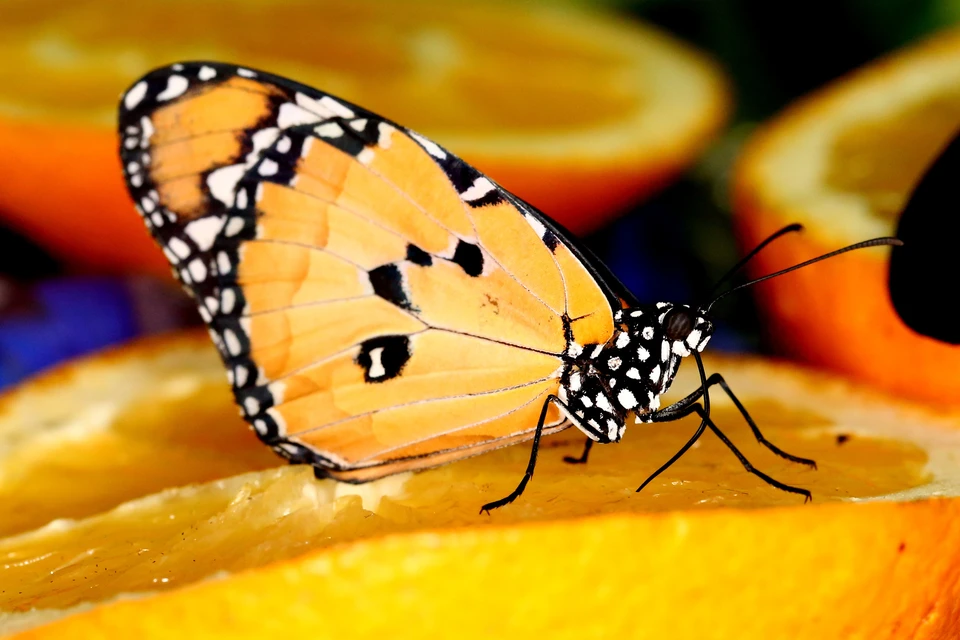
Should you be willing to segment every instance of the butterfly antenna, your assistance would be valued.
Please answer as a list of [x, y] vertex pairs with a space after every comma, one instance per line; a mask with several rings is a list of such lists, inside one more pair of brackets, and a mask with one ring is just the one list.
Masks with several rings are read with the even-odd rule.
[[725, 273], [715, 284], [709, 293], [712, 295], [724, 284], [740, 271], [747, 263], [769, 244], [780, 237], [789, 233], [798, 232], [803, 230], [802, 224], [797, 223], [793, 223], [782, 228], [765, 239]]
[[[854, 244], [828, 253], [784, 269], [738, 285], [716, 296], [702, 311], [709, 312], [714, 304], [729, 294], [744, 288], [749, 287], [766, 280], [771, 279], [847, 252], [866, 248], [886, 245], [891, 246], [903, 246], [903, 241], [893, 237], [880, 237]], [[756, 249], [741, 262], [745, 262], [767, 243], [786, 232], [787, 227], [769, 238]]]

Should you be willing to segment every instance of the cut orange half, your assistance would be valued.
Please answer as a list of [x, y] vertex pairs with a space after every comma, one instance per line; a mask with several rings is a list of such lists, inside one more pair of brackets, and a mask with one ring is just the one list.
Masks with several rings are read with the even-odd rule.
[[5, 220], [65, 257], [84, 264], [120, 269], [152, 268], [166, 274], [166, 265], [134, 214], [123, 187], [114, 131], [118, 96], [136, 78], [155, 66], [199, 58], [240, 63], [281, 74], [347, 99], [435, 139], [579, 233], [590, 230], [676, 175], [696, 157], [727, 117], [728, 93], [724, 79], [712, 61], [654, 28], [609, 15], [534, 4], [410, 2], [401, 11], [379, 0], [302, 2], [140, 1], [118, 12], [107, 0], [8, 0], [0, 30], [0, 116], [0, 210]]
[[[683, 444], [696, 427], [695, 422], [632, 426], [622, 444], [596, 449], [587, 466], [568, 466], [561, 458], [579, 453], [583, 438], [570, 430], [545, 439], [535, 477], [519, 501], [488, 516], [477, 513], [481, 504], [509, 493], [520, 477], [530, 450], [524, 444], [420, 473], [398, 475], [360, 486], [317, 480], [305, 466], [271, 466], [272, 456], [256, 443], [233, 408], [217, 355], [202, 335], [189, 335], [150, 341], [72, 364], [11, 391], [0, 401], [0, 480], [5, 528], [0, 543], [0, 631], [20, 638], [179, 637], [469, 638], [592, 637], [751, 638], [946, 637], [960, 622], [955, 604], [960, 593], [960, 416], [940, 416], [792, 366], [745, 358], [713, 358], [706, 366], [723, 372], [772, 441], [792, 452], [817, 459], [819, 471], [790, 464], [757, 445], [732, 404], [714, 396], [714, 419], [758, 467], [785, 482], [811, 489], [814, 503], [772, 488], [748, 473], [716, 439], [709, 436], [638, 495], [636, 486]], [[675, 386], [678, 392], [693, 389], [696, 371], [683, 371]]]
[[[743, 244], [749, 247], [788, 222], [802, 222], [807, 230], [802, 236], [779, 241], [776, 250], [761, 253], [753, 263], [753, 273], [759, 275], [863, 239], [895, 234], [897, 217], [921, 175], [960, 126], [960, 30], [952, 30], [860, 70], [803, 99], [761, 129], [748, 144], [740, 160], [734, 182], [736, 221]], [[903, 396], [954, 404], [960, 403], [960, 346], [948, 345], [913, 332], [897, 316], [887, 290], [889, 248], [852, 253], [759, 285], [757, 297], [768, 331], [781, 352], [867, 380]]]

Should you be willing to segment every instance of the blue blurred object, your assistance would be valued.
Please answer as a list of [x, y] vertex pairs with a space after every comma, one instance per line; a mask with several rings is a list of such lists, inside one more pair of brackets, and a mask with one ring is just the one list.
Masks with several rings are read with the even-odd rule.
[[[68, 277], [42, 281], [31, 286], [19, 286], [7, 281], [0, 281], [0, 388], [6, 387], [56, 363], [146, 334], [188, 324], [181, 313], [175, 312], [179, 305], [170, 305], [169, 298], [180, 295], [162, 283], [149, 283], [141, 279], [128, 279], [101, 277]], [[159, 314], [155, 309], [167, 309]]]

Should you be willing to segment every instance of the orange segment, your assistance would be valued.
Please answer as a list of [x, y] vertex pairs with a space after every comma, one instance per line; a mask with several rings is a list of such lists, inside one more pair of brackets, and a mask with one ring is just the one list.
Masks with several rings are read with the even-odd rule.
[[0, 72], [0, 208], [6, 220], [73, 261], [109, 268], [149, 268], [166, 274], [166, 267], [135, 216], [123, 189], [113, 128], [118, 94], [147, 69], [182, 59], [221, 59], [263, 68], [334, 93], [432, 137], [578, 232], [590, 230], [676, 175], [693, 160], [726, 118], [729, 98], [725, 82], [714, 63], [653, 28], [614, 17], [569, 8], [555, 9], [535, 4], [411, 2], [400, 11], [386, 11], [378, 0], [301, 2], [145, 1], [118, 11], [107, 0], [9, 0], [0, 27], [0, 58], [8, 62]]
[[[696, 422], [632, 426], [622, 444], [597, 448], [587, 466], [567, 466], [561, 457], [578, 454], [584, 438], [571, 430], [545, 438], [537, 473], [521, 500], [488, 516], [477, 514], [480, 505], [510, 492], [525, 466], [529, 445], [515, 446], [418, 474], [401, 474], [358, 486], [315, 480], [309, 467], [264, 467], [228, 398], [218, 358], [200, 334], [145, 343], [72, 365], [9, 393], [0, 407], [0, 492], [15, 476], [34, 491], [19, 507], [28, 514], [0, 540], [0, 633], [25, 632], [24, 637], [159, 637], [175, 632], [186, 637], [268, 637], [277, 633], [339, 637], [423, 637], [425, 630], [457, 629], [463, 637], [528, 637], [562, 628], [572, 636], [764, 638], [805, 635], [815, 624], [819, 637], [923, 637], [941, 637], [960, 622], [950, 600], [960, 595], [959, 492], [960, 419], [893, 402], [839, 381], [758, 360], [715, 358], [706, 366], [723, 372], [772, 440], [793, 453], [818, 459], [816, 472], [779, 459], [757, 445], [730, 402], [714, 396], [714, 419], [757, 466], [780, 480], [812, 489], [815, 502], [809, 506], [747, 474], [719, 441], [708, 435], [688, 455], [639, 494], [633, 492], [641, 480], [674, 452], [695, 428]], [[165, 450], [199, 437], [208, 433], [234, 465], [216, 477], [202, 454], [182, 459], [176, 476], [119, 494], [117, 478], [152, 477], [171, 460]], [[72, 493], [61, 493], [55, 466], [22, 465], [25, 452], [44, 451], [48, 461], [68, 459], [79, 448], [88, 454], [73, 460]], [[132, 439], [152, 446], [112, 447], [103, 438], [131, 431], [123, 417], [135, 409], [147, 416]], [[696, 371], [683, 369], [676, 390], [693, 388]], [[179, 419], [207, 406], [204, 424]], [[42, 407], [43, 415], [25, 422], [27, 407]], [[95, 504], [83, 497], [106, 492], [113, 497]], [[410, 610], [423, 617], [424, 624], [410, 625]], [[95, 429], [87, 416], [100, 415]], [[489, 624], [476, 623], [487, 611]]]
[[[750, 247], [784, 224], [801, 221], [808, 229], [802, 237], [779, 241], [777, 250], [761, 253], [752, 265], [757, 276], [865, 238], [894, 234], [898, 214], [920, 176], [960, 125], [960, 30], [952, 30], [864, 68], [797, 103], [764, 127], [748, 144], [734, 176], [734, 202], [742, 245]], [[757, 299], [770, 334], [782, 352], [875, 383], [896, 394], [955, 405], [960, 397], [960, 349], [914, 333], [896, 316], [887, 291], [889, 249], [873, 249], [844, 256], [759, 285]]]

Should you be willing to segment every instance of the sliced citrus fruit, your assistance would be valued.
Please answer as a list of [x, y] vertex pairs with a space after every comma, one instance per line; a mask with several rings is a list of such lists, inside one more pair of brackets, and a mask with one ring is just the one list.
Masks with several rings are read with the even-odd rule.
[[[762, 274], [850, 243], [895, 232], [897, 216], [923, 172], [960, 126], [960, 30], [953, 30], [898, 53], [847, 76], [789, 108], [752, 138], [739, 162], [734, 181], [736, 220], [743, 244], [748, 247], [788, 222], [802, 222], [808, 231], [758, 256], [752, 272]], [[956, 404], [960, 399], [960, 349], [914, 333], [896, 316], [887, 289], [888, 248], [848, 254], [760, 285], [757, 297], [769, 332], [782, 352], [873, 382], [904, 396]]]
[[65, 257], [102, 267], [168, 270], [133, 213], [122, 184], [114, 128], [117, 96], [137, 77], [153, 67], [183, 59], [220, 59], [262, 68], [334, 93], [432, 137], [578, 232], [589, 230], [671, 178], [690, 163], [724, 121], [729, 107], [726, 84], [714, 63], [652, 27], [601, 14], [529, 4], [412, 2], [399, 11], [379, 0], [302, 2], [157, 1], [137, 2], [118, 13], [108, 0], [13, 0], [5, 3], [0, 32], [0, 57], [8, 62], [0, 72], [0, 206], [6, 220]]
[[[960, 588], [960, 465], [960, 419], [893, 402], [828, 377], [756, 359], [713, 358], [707, 368], [722, 371], [773, 441], [793, 453], [817, 459], [820, 471], [792, 465], [758, 446], [731, 403], [715, 393], [713, 417], [756, 465], [781, 480], [813, 490], [811, 506], [750, 476], [716, 438], [709, 437], [638, 495], [633, 489], [687, 440], [696, 423], [633, 426], [622, 444], [596, 449], [587, 466], [567, 465], [562, 456], [579, 454], [583, 438], [570, 430], [545, 439], [536, 475], [521, 500], [488, 516], [478, 514], [479, 506], [512, 490], [526, 464], [528, 446], [513, 447], [416, 474], [398, 475], [360, 486], [316, 480], [308, 467], [267, 467], [231, 406], [217, 356], [203, 335], [190, 335], [149, 342], [68, 366], [6, 395], [0, 408], [0, 485], [7, 506], [16, 490], [29, 492], [13, 505], [31, 515], [0, 538], [0, 631], [34, 638], [216, 636], [422, 637], [432, 635], [526, 637], [562, 630], [571, 637], [769, 638], [774, 637], [941, 637], [960, 622], [955, 604]], [[696, 371], [684, 371], [676, 391], [693, 388]]]

